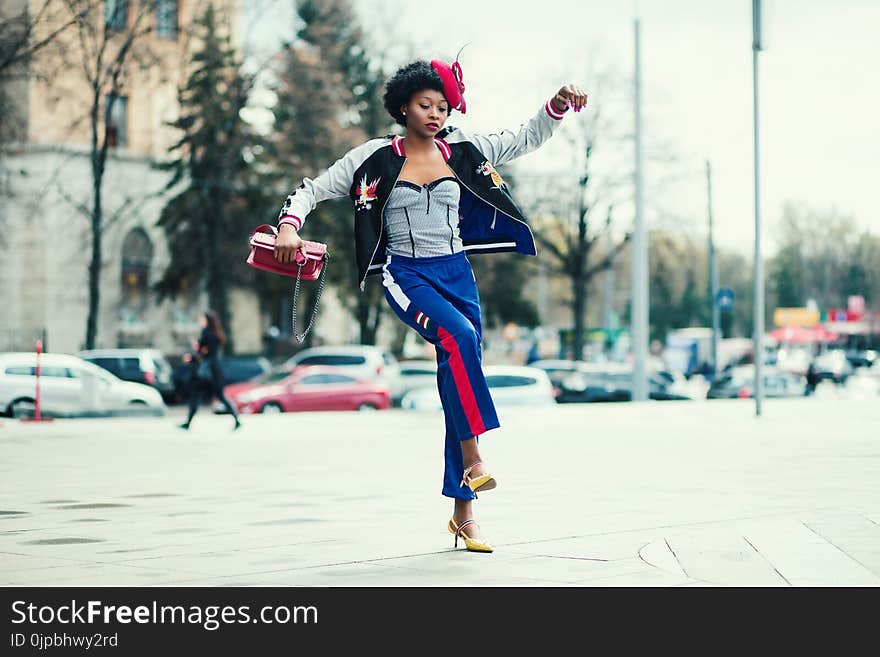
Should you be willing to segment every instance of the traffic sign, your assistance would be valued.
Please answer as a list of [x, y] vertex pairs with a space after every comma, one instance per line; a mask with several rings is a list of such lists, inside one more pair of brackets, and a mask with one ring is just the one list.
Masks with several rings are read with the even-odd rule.
[[735, 297], [734, 291], [729, 288], [719, 288], [716, 293], [715, 301], [718, 309], [723, 312], [726, 312], [732, 309]]

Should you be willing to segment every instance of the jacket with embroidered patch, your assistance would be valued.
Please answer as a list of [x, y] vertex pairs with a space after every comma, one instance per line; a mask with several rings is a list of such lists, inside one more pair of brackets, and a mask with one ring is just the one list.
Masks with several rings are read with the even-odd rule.
[[[470, 134], [451, 126], [440, 131], [435, 138], [435, 143], [461, 186], [459, 231], [465, 251], [479, 253], [514, 252], [536, 256], [535, 242], [525, 217], [513, 199], [507, 185], [494, 168], [537, 149], [550, 137], [563, 117], [548, 100], [538, 113], [516, 131], [506, 130], [488, 135]], [[361, 291], [368, 275], [379, 273], [386, 260], [383, 213], [389, 195], [400, 175], [406, 160], [402, 137], [390, 135], [368, 141], [352, 149], [314, 179], [305, 178], [300, 186], [286, 198], [277, 224], [292, 224], [299, 232], [308, 214], [320, 201], [349, 195], [354, 205], [354, 235], [356, 243], [356, 256]]]

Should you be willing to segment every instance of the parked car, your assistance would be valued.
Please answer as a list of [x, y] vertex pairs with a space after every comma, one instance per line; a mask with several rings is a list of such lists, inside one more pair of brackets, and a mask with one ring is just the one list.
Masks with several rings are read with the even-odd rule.
[[[241, 413], [274, 413], [300, 411], [360, 410], [382, 410], [390, 408], [390, 393], [388, 387], [382, 383], [363, 379], [334, 367], [310, 366], [299, 366], [292, 370], [279, 369], [261, 376], [249, 382], [225, 386], [224, 392], [229, 400]], [[222, 405], [215, 403], [214, 412], [221, 412]]]
[[[497, 407], [510, 406], [540, 406], [551, 405], [555, 403], [553, 387], [548, 375], [537, 367], [500, 366], [487, 366], [483, 368], [493, 401]], [[418, 388], [406, 394], [401, 401], [402, 408], [410, 410], [442, 410], [439, 394], [436, 384], [430, 387]]]
[[[558, 403], [615, 402], [631, 401], [632, 397], [632, 385], [633, 369], [630, 363], [600, 363], [594, 364], [580, 363], [577, 371], [564, 378], [561, 384], [561, 390], [557, 398]], [[664, 370], [648, 372], [648, 397], [653, 400], [683, 400], [692, 399], [683, 377]]]
[[373, 345], [343, 345], [339, 346], [323, 346], [303, 349], [283, 363], [282, 368], [292, 368], [305, 365], [316, 366], [341, 367], [356, 378], [384, 383], [390, 389], [392, 397], [399, 395], [398, 389], [402, 385], [399, 373], [399, 364], [391, 353]]
[[399, 407], [404, 396], [412, 390], [425, 387], [436, 386], [437, 372], [437, 366], [436, 361], [424, 360], [409, 360], [399, 362], [399, 379], [394, 388], [394, 393], [392, 397], [392, 406]]
[[[223, 374], [224, 384], [235, 384], [255, 379], [272, 371], [272, 366], [267, 358], [260, 356], [227, 356], [221, 358], [221, 370]], [[189, 399], [190, 378], [192, 371], [190, 364], [181, 362], [174, 370], [172, 377], [174, 388], [174, 394], [173, 398], [175, 402], [185, 402]]]
[[579, 367], [585, 364], [583, 361], [578, 361], [563, 359], [542, 359], [528, 364], [527, 367], [534, 367], [542, 370], [548, 374], [554, 389], [554, 395], [557, 399], [562, 391], [562, 383], [565, 378], [577, 371]]
[[528, 364], [528, 367], [534, 367], [542, 370], [547, 373], [551, 381], [554, 386], [560, 387], [563, 380], [572, 373], [577, 371], [580, 366], [585, 364], [581, 361], [577, 361], [562, 359], [542, 359]]
[[783, 345], [777, 350], [775, 359], [768, 359], [767, 364], [774, 364], [779, 370], [797, 375], [802, 375], [806, 373], [809, 365], [813, 357], [811, 347], [803, 345]]
[[847, 379], [853, 372], [853, 367], [847, 358], [845, 351], [841, 349], [830, 349], [816, 356], [813, 361], [813, 365], [818, 375], [820, 381], [829, 379], [837, 383], [845, 383]]
[[[749, 398], [754, 397], [754, 388], [755, 372], [753, 364], [734, 368], [717, 379], [712, 383], [707, 393], [707, 398], [711, 399], [722, 398]], [[792, 397], [805, 396], [806, 381], [804, 377], [780, 370], [776, 368], [769, 367], [764, 369], [764, 395], [769, 398]]]
[[[66, 417], [138, 414], [164, 415], [166, 409], [160, 393], [151, 386], [122, 380], [101, 367], [72, 355], [47, 353], [40, 357], [40, 398], [41, 414], [50, 417]], [[28, 417], [35, 412], [37, 354], [30, 352], [0, 354], [0, 411], [10, 417]]]
[[859, 368], [871, 368], [878, 361], [878, 351], [871, 349], [851, 349], [846, 352], [846, 357], [850, 364], [854, 369]]
[[77, 356], [106, 370], [121, 380], [145, 384], [153, 387], [159, 391], [165, 401], [173, 401], [174, 395], [174, 385], [171, 366], [161, 352], [155, 349], [123, 349], [97, 349], [80, 351]]

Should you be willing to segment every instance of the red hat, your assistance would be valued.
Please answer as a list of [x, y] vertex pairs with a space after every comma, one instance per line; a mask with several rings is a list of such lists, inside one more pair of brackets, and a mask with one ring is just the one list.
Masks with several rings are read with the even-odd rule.
[[459, 110], [462, 114], [466, 114], [466, 103], [463, 95], [465, 90], [465, 86], [463, 82], [463, 76], [460, 65], [458, 61], [453, 62], [451, 66], [445, 62], [436, 59], [430, 61], [431, 65], [440, 77], [444, 88], [444, 94], [453, 109]]

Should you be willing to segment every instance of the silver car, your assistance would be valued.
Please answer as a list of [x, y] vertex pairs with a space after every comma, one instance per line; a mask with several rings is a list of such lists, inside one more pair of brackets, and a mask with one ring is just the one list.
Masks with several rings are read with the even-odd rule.
[[437, 366], [436, 361], [424, 360], [407, 360], [399, 362], [399, 379], [396, 388], [396, 393], [392, 398], [392, 405], [399, 407], [403, 397], [412, 390], [419, 388], [436, 386], [437, 374]]
[[[151, 386], [123, 381], [102, 368], [71, 355], [47, 353], [40, 356], [40, 398], [41, 414], [52, 417], [72, 417], [135, 414], [164, 415], [166, 408], [159, 392]], [[36, 373], [37, 357], [35, 353], [0, 353], [0, 411], [11, 417], [30, 416], [34, 413], [37, 380]]]
[[[556, 404], [553, 386], [547, 373], [538, 368], [514, 366], [490, 365], [483, 368], [493, 402], [497, 407], [512, 406], [546, 406]], [[406, 394], [401, 401], [401, 407], [410, 410], [441, 410], [442, 406], [436, 385], [413, 390]]]

